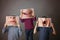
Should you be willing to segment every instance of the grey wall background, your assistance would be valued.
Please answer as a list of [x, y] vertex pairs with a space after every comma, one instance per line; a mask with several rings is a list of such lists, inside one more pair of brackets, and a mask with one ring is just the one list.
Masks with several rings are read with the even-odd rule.
[[[20, 9], [25, 8], [34, 8], [35, 9], [35, 13], [37, 17], [40, 16], [46, 16], [51, 17], [55, 26], [55, 27], [57, 34], [56, 36], [52, 35], [50, 36], [50, 40], [56, 40], [60, 39], [59, 37], [60, 35], [60, 29], [59, 31], [60, 27], [60, 24], [59, 26], [60, 22], [60, 1], [58, 0], [0, 0], [0, 40], [7, 40], [7, 33], [3, 35], [2, 35], [1, 31], [3, 27], [5, 20], [5, 16], [10, 15], [18, 15], [19, 17], [20, 13]], [[34, 40], [38, 40], [37, 34], [34, 35]], [[23, 34], [23, 37], [22, 35], [21, 40], [25, 40], [25, 34]], [[23, 25], [22, 28], [23, 29], [24, 29]], [[23, 31], [24, 33], [24, 30]], [[20, 39], [20, 38], [19, 37], [19, 39]]]

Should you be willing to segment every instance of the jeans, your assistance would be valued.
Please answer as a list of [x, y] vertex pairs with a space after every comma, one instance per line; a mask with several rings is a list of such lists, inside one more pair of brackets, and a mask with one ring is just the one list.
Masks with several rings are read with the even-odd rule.
[[49, 36], [51, 32], [52, 31], [50, 27], [38, 27], [39, 32], [38, 30], [38, 32], [39, 40], [49, 40]]
[[33, 29], [29, 30], [25, 30], [26, 38], [26, 40], [30, 40], [28, 39], [33, 40]]
[[22, 33], [21, 32], [20, 28], [18, 28], [18, 26], [13, 27], [15, 26], [8, 26], [7, 28], [3, 28], [2, 31], [2, 33], [8, 32], [8, 40], [17, 40], [19, 36], [21, 36]]

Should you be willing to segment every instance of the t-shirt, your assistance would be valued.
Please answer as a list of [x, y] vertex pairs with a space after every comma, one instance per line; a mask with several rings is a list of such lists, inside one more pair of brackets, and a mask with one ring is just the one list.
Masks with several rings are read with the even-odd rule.
[[25, 29], [29, 30], [34, 28], [33, 20], [34, 21], [36, 21], [36, 17], [32, 18], [30, 18], [24, 19], [20, 19], [22, 23], [23, 22], [24, 22], [25, 28]]

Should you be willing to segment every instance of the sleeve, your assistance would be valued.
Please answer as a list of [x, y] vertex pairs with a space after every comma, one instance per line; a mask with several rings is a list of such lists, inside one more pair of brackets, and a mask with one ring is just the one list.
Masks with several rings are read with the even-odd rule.
[[33, 20], [36, 21], [36, 17], [34, 17]]
[[22, 29], [20, 28], [17, 29], [19, 30], [18, 32], [19, 38], [22, 34]]
[[25, 22], [23, 21], [25, 20], [20, 18], [21, 22]]
[[3, 28], [2, 30], [2, 34], [6, 33], [8, 30], [7, 28]]
[[2, 34], [6, 33], [5, 32], [5, 28], [2, 29]]

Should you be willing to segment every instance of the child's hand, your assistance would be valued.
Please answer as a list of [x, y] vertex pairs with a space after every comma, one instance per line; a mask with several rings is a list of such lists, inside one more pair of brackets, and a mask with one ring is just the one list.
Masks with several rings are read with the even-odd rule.
[[56, 35], [56, 32], [55, 31], [51, 32], [54, 34], [52, 35]]
[[35, 29], [33, 33], [35, 34], [36, 33]]

